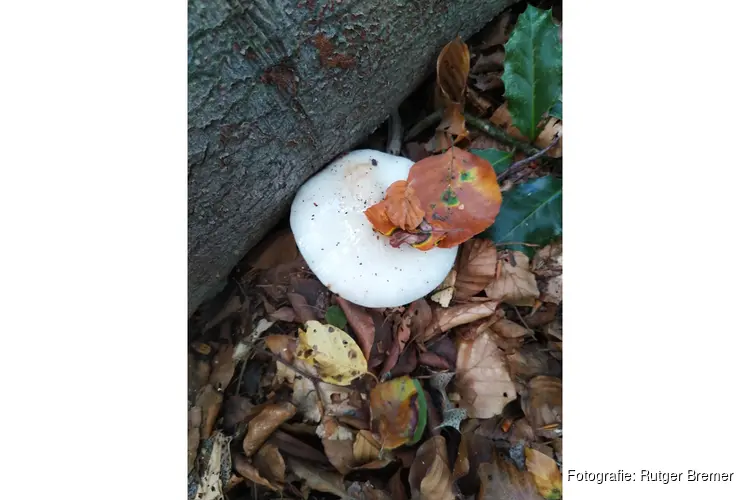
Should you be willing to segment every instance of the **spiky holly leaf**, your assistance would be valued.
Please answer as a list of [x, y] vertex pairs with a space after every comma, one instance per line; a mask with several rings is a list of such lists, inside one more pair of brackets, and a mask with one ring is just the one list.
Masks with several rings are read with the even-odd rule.
[[420, 440], [425, 429], [427, 418], [427, 403], [420, 381], [404, 376], [379, 384], [372, 389], [370, 397], [371, 429], [377, 433], [384, 449], [389, 450], [404, 445], [414, 444]]
[[526, 9], [519, 17], [510, 39], [505, 46], [506, 52], [503, 79], [505, 87], [505, 97], [514, 126], [533, 143], [540, 131], [537, 127], [542, 117], [562, 95], [562, 50], [559, 38], [558, 26], [553, 22], [551, 10], [541, 10], [529, 4]]
[[[493, 224], [481, 237], [489, 238], [497, 243], [512, 242], [529, 243], [544, 246], [562, 234], [562, 180], [552, 176], [545, 176], [513, 187], [504, 193], [502, 213]], [[506, 248], [522, 251], [530, 256], [533, 252], [529, 247], [520, 245], [511, 245]]]

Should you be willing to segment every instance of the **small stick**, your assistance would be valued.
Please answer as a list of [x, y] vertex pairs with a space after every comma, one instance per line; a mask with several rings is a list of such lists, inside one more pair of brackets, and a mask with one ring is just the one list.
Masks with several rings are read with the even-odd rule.
[[517, 161], [504, 171], [500, 173], [497, 177], [498, 182], [501, 182], [512, 174], [518, 171], [526, 165], [543, 156], [559, 142], [561, 136], [560, 136], [558, 132], [548, 146], [534, 154], [522, 160]]
[[405, 141], [409, 141], [413, 139], [432, 126], [437, 125], [440, 120], [442, 116], [442, 109], [440, 109], [435, 111], [421, 120], [412, 127], [407, 133], [405, 137]]
[[497, 128], [488, 122], [472, 115], [468, 113], [464, 113], [465, 119], [467, 124], [476, 128], [493, 138], [507, 145], [515, 147], [519, 149], [529, 156], [536, 154], [539, 150], [527, 144], [517, 140], [502, 130]]
[[510, 246], [511, 245], [518, 245], [532, 247], [538, 247], [541, 245], [528, 243], [520, 242], [499, 242], [501, 243], [496, 243], [496, 245]]

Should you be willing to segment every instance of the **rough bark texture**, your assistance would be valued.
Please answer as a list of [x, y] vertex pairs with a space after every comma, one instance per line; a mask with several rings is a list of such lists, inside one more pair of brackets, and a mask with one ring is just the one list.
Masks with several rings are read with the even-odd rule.
[[296, 190], [311, 175], [372, 132], [433, 67], [441, 47], [455, 36], [469, 37], [514, 0], [188, 0], [188, 111], [189, 312], [219, 290], [234, 264], [273, 227], [288, 208]]

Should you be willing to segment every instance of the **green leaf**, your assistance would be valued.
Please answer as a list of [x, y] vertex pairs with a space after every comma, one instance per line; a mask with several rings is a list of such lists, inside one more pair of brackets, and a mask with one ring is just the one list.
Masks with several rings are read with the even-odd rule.
[[417, 424], [412, 437], [407, 443], [407, 445], [412, 445], [417, 443], [421, 439], [427, 423], [427, 403], [425, 394], [419, 381], [412, 379], [417, 393], [417, 399], [416, 404], [417, 408]]
[[499, 174], [511, 166], [512, 162], [512, 153], [495, 149], [482, 149], [480, 150], [471, 150], [470, 152], [486, 160], [490, 163], [497, 174]]
[[562, 50], [559, 38], [558, 26], [553, 22], [551, 10], [544, 11], [529, 5], [520, 16], [509, 40], [505, 46], [506, 52], [502, 79], [505, 86], [505, 97], [514, 126], [533, 143], [540, 131], [538, 125], [542, 117], [562, 95]]
[[552, 107], [549, 112], [549, 115], [557, 118], [561, 120], [563, 119], [562, 116], [562, 101], [558, 100]]
[[325, 319], [326, 323], [334, 326], [342, 330], [345, 330], [347, 324], [347, 320], [345, 314], [341, 308], [336, 305], [331, 305], [327, 310], [325, 315]]
[[[504, 193], [501, 208], [498, 216], [492, 226], [485, 231], [483, 237], [491, 239], [497, 243], [510, 242], [529, 243], [543, 246], [562, 234], [562, 181], [558, 178], [551, 176], [545, 176], [513, 187]], [[530, 256], [534, 251], [525, 245], [510, 245], [505, 248], [523, 251]]]

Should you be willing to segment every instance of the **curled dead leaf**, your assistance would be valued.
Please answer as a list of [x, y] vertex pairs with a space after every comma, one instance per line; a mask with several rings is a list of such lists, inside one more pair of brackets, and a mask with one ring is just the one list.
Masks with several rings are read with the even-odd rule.
[[282, 486], [273, 484], [261, 475], [257, 468], [243, 455], [239, 453], [236, 453], [232, 456], [234, 468], [238, 474], [254, 483], [264, 486], [274, 491], [281, 491]]
[[295, 406], [288, 402], [278, 404], [274, 404], [267, 406], [261, 410], [260, 414], [251, 420], [248, 425], [247, 433], [243, 441], [243, 451], [247, 457], [252, 457], [255, 453], [268, 438], [280, 425], [294, 416], [296, 412]]
[[456, 496], [453, 489], [453, 478], [450, 470], [445, 438], [439, 435], [434, 436], [423, 443], [419, 448], [409, 473], [409, 483], [411, 488], [412, 498], [418, 498], [422, 500], [454, 500]]
[[202, 418], [201, 412], [201, 408], [197, 407], [192, 407], [188, 413], [188, 473], [192, 470], [194, 466], [198, 451], [198, 447], [200, 443], [200, 426]]
[[305, 482], [308, 489], [335, 494], [343, 498], [347, 498], [346, 489], [344, 484], [343, 477], [339, 474], [321, 469], [319, 466], [310, 464], [294, 458], [290, 457], [288, 461], [289, 468], [297, 477]]
[[514, 353], [507, 353], [507, 358], [511, 374], [514, 380], [520, 380], [525, 381], [530, 379], [539, 375], [544, 375], [558, 377], [562, 375], [562, 364], [549, 353], [549, 349], [542, 347], [541, 344], [535, 342], [524, 345]]
[[283, 487], [285, 474], [285, 462], [277, 446], [270, 443], [265, 443], [256, 453], [251, 461], [262, 477], [266, 478], [270, 482], [275, 485]]
[[499, 305], [499, 301], [488, 301], [479, 303], [470, 303], [458, 305], [445, 309], [439, 309], [434, 312], [432, 323], [427, 329], [421, 340], [426, 342], [439, 333], [443, 333], [458, 326], [474, 322], [474, 321], [492, 316]]
[[349, 302], [337, 295], [335, 299], [344, 312], [348, 323], [351, 327], [357, 339], [358, 344], [361, 348], [366, 359], [370, 359], [371, 352], [375, 337], [375, 326], [373, 317], [365, 308]]
[[472, 297], [481, 291], [494, 279], [497, 265], [497, 251], [495, 245], [491, 240], [474, 238], [468, 241], [462, 245], [457, 268], [457, 274], [455, 284], [455, 296], [457, 300], [463, 300]]
[[487, 296], [504, 303], [519, 306], [533, 306], [540, 293], [537, 286], [535, 275], [531, 272], [529, 258], [520, 251], [503, 251], [498, 254], [498, 264], [495, 278], [485, 289]]
[[491, 329], [498, 334], [506, 338], [520, 338], [532, 333], [532, 332], [523, 326], [506, 318], [503, 318], [492, 324]]
[[316, 430], [317, 435], [321, 438], [326, 455], [337, 471], [344, 475], [351, 471], [355, 464], [354, 454], [353, 450], [354, 436], [351, 430], [339, 424], [336, 419], [326, 415]]
[[496, 456], [492, 462], [479, 464], [478, 471], [480, 479], [480, 490], [477, 496], [477, 500], [541, 500], [532, 476], [528, 471], [520, 471], [514, 465], [502, 458]]
[[562, 429], [562, 380], [556, 377], [540, 375], [531, 379], [528, 384], [528, 394], [522, 401], [524, 412], [528, 417], [536, 435], [552, 439], [560, 436]]
[[201, 389], [196, 397], [196, 406], [200, 408], [202, 417], [200, 435], [202, 439], [206, 439], [213, 433], [213, 429], [220, 410], [223, 399], [223, 394], [219, 392], [210, 385], [206, 385]]
[[437, 61], [437, 82], [443, 106], [452, 103], [463, 105], [466, 83], [470, 69], [470, 53], [468, 47], [460, 38], [456, 38], [444, 46], [439, 55]]
[[354, 461], [358, 464], [365, 464], [374, 461], [379, 457], [381, 449], [380, 445], [371, 432], [367, 430], [361, 430], [357, 435], [354, 441], [353, 448]]
[[[551, 144], [557, 134], [562, 135], [562, 121], [554, 117], [550, 117], [546, 122], [542, 130], [534, 143], [537, 148], [543, 149]], [[556, 145], [547, 151], [546, 155], [550, 157], [557, 158], [562, 157], [562, 136], [558, 141]]]
[[538, 277], [542, 278], [540, 287], [541, 295], [541, 299], [546, 302], [550, 302], [559, 305], [562, 300], [562, 241], [556, 241], [546, 246], [536, 253], [532, 262], [531, 269]]
[[471, 340], [457, 339], [458, 351], [456, 365], [456, 386], [461, 397], [460, 407], [465, 408], [470, 418], [488, 418], [501, 413], [506, 404], [517, 398], [515, 386], [511, 379], [505, 355], [497, 346], [494, 340], [494, 334], [485, 332]]
[[562, 475], [554, 459], [535, 449], [526, 447], [524, 451], [526, 460], [526, 467], [533, 478], [539, 493], [547, 500], [559, 500], [562, 496]]
[[390, 185], [387, 189], [384, 202], [386, 213], [391, 222], [403, 229], [414, 232], [421, 223], [425, 214], [415, 193], [413, 188], [409, 186], [406, 180], [399, 180]]

